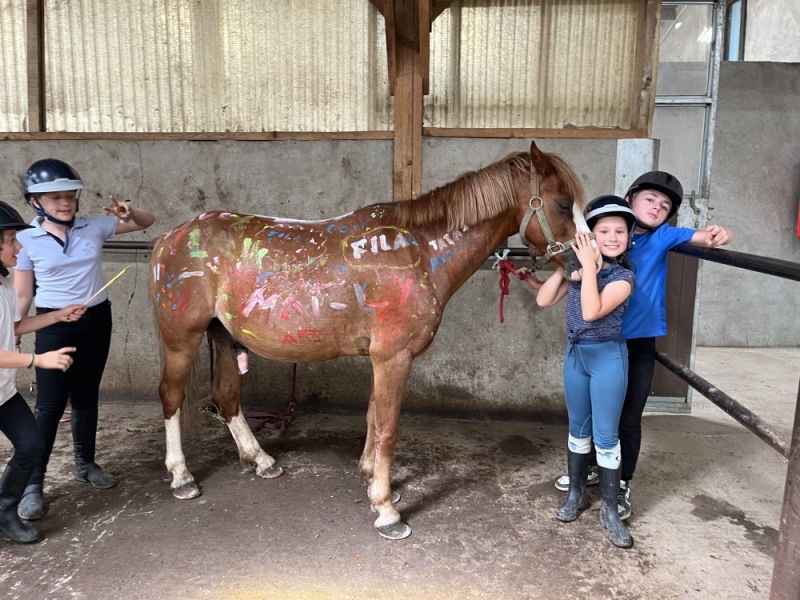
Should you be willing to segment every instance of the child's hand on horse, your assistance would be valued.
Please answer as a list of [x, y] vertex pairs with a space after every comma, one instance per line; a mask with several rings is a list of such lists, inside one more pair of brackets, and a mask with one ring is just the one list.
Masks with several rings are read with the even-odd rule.
[[602, 257], [598, 248], [593, 247], [591, 239], [587, 233], [583, 232], [577, 232], [573, 246], [576, 255], [582, 266], [581, 271], [588, 270], [594, 267], [596, 272], [602, 265]]
[[119, 203], [113, 195], [111, 195], [110, 199], [112, 203], [112, 207], [103, 207], [103, 210], [116, 217], [121, 221], [125, 221], [131, 218], [133, 210], [128, 202]]
[[59, 310], [58, 311], [54, 311], [58, 321], [69, 322], [73, 322], [77, 321], [85, 314], [87, 307], [83, 305], [73, 304]]
[[75, 352], [76, 347], [65, 347], [57, 350], [37, 355], [35, 363], [37, 367], [48, 369], [57, 369], [65, 372], [73, 364], [73, 359], [70, 353]]
[[539, 280], [536, 276], [534, 272], [530, 271], [530, 269], [526, 267], [523, 267], [515, 271], [518, 277], [524, 281], [530, 287], [535, 291], [538, 291], [543, 286], [545, 282]]

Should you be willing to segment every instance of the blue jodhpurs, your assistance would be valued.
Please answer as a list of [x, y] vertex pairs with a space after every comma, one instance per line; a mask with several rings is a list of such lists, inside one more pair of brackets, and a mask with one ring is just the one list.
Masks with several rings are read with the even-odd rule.
[[609, 341], [584, 343], [569, 343], [564, 366], [564, 387], [569, 419], [569, 434], [576, 438], [586, 438], [593, 435], [595, 446], [600, 449], [610, 450], [617, 447], [619, 423], [627, 386], [628, 366], [628, 353], [626, 343], [619, 339]]

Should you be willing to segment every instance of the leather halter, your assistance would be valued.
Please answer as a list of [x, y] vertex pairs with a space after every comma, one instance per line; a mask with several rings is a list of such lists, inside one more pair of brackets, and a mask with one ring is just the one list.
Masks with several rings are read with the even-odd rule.
[[[533, 263], [533, 271], [540, 269], [555, 256], [572, 249], [572, 240], [565, 242], [557, 241], [548, 222], [544, 209], [544, 201], [540, 195], [538, 174], [531, 160], [531, 195], [528, 208], [521, 222], [519, 233], [520, 239], [527, 247]], [[538, 254], [538, 250], [526, 239], [525, 232], [534, 214], [538, 217], [540, 226], [548, 245], [546, 251], [542, 254]]]

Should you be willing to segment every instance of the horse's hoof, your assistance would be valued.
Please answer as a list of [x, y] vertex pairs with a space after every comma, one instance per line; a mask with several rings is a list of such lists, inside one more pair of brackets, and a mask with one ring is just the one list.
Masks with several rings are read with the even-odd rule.
[[263, 470], [257, 470], [257, 475], [262, 478], [269, 479], [276, 478], [280, 476], [285, 472], [277, 463]]
[[201, 492], [197, 485], [193, 482], [189, 482], [177, 488], [172, 488], [171, 490], [175, 498], [182, 500], [192, 499], [201, 495]]
[[401, 521], [385, 526], [377, 528], [379, 534], [386, 539], [397, 540], [404, 539], [411, 535], [412, 531], [410, 527]]
[[393, 490], [392, 489], [391, 496], [391, 500], [392, 504], [397, 504], [401, 499], [401, 495], [397, 492]]

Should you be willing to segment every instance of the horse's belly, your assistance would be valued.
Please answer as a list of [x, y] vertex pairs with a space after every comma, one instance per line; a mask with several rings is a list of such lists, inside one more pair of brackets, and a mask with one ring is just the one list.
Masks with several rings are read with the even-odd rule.
[[365, 334], [355, 334], [346, 335], [341, 331], [335, 332], [330, 329], [320, 328], [301, 328], [292, 330], [271, 332], [265, 335], [255, 336], [237, 336], [244, 345], [257, 354], [268, 359], [284, 362], [317, 362], [350, 355], [369, 355], [370, 338]]

